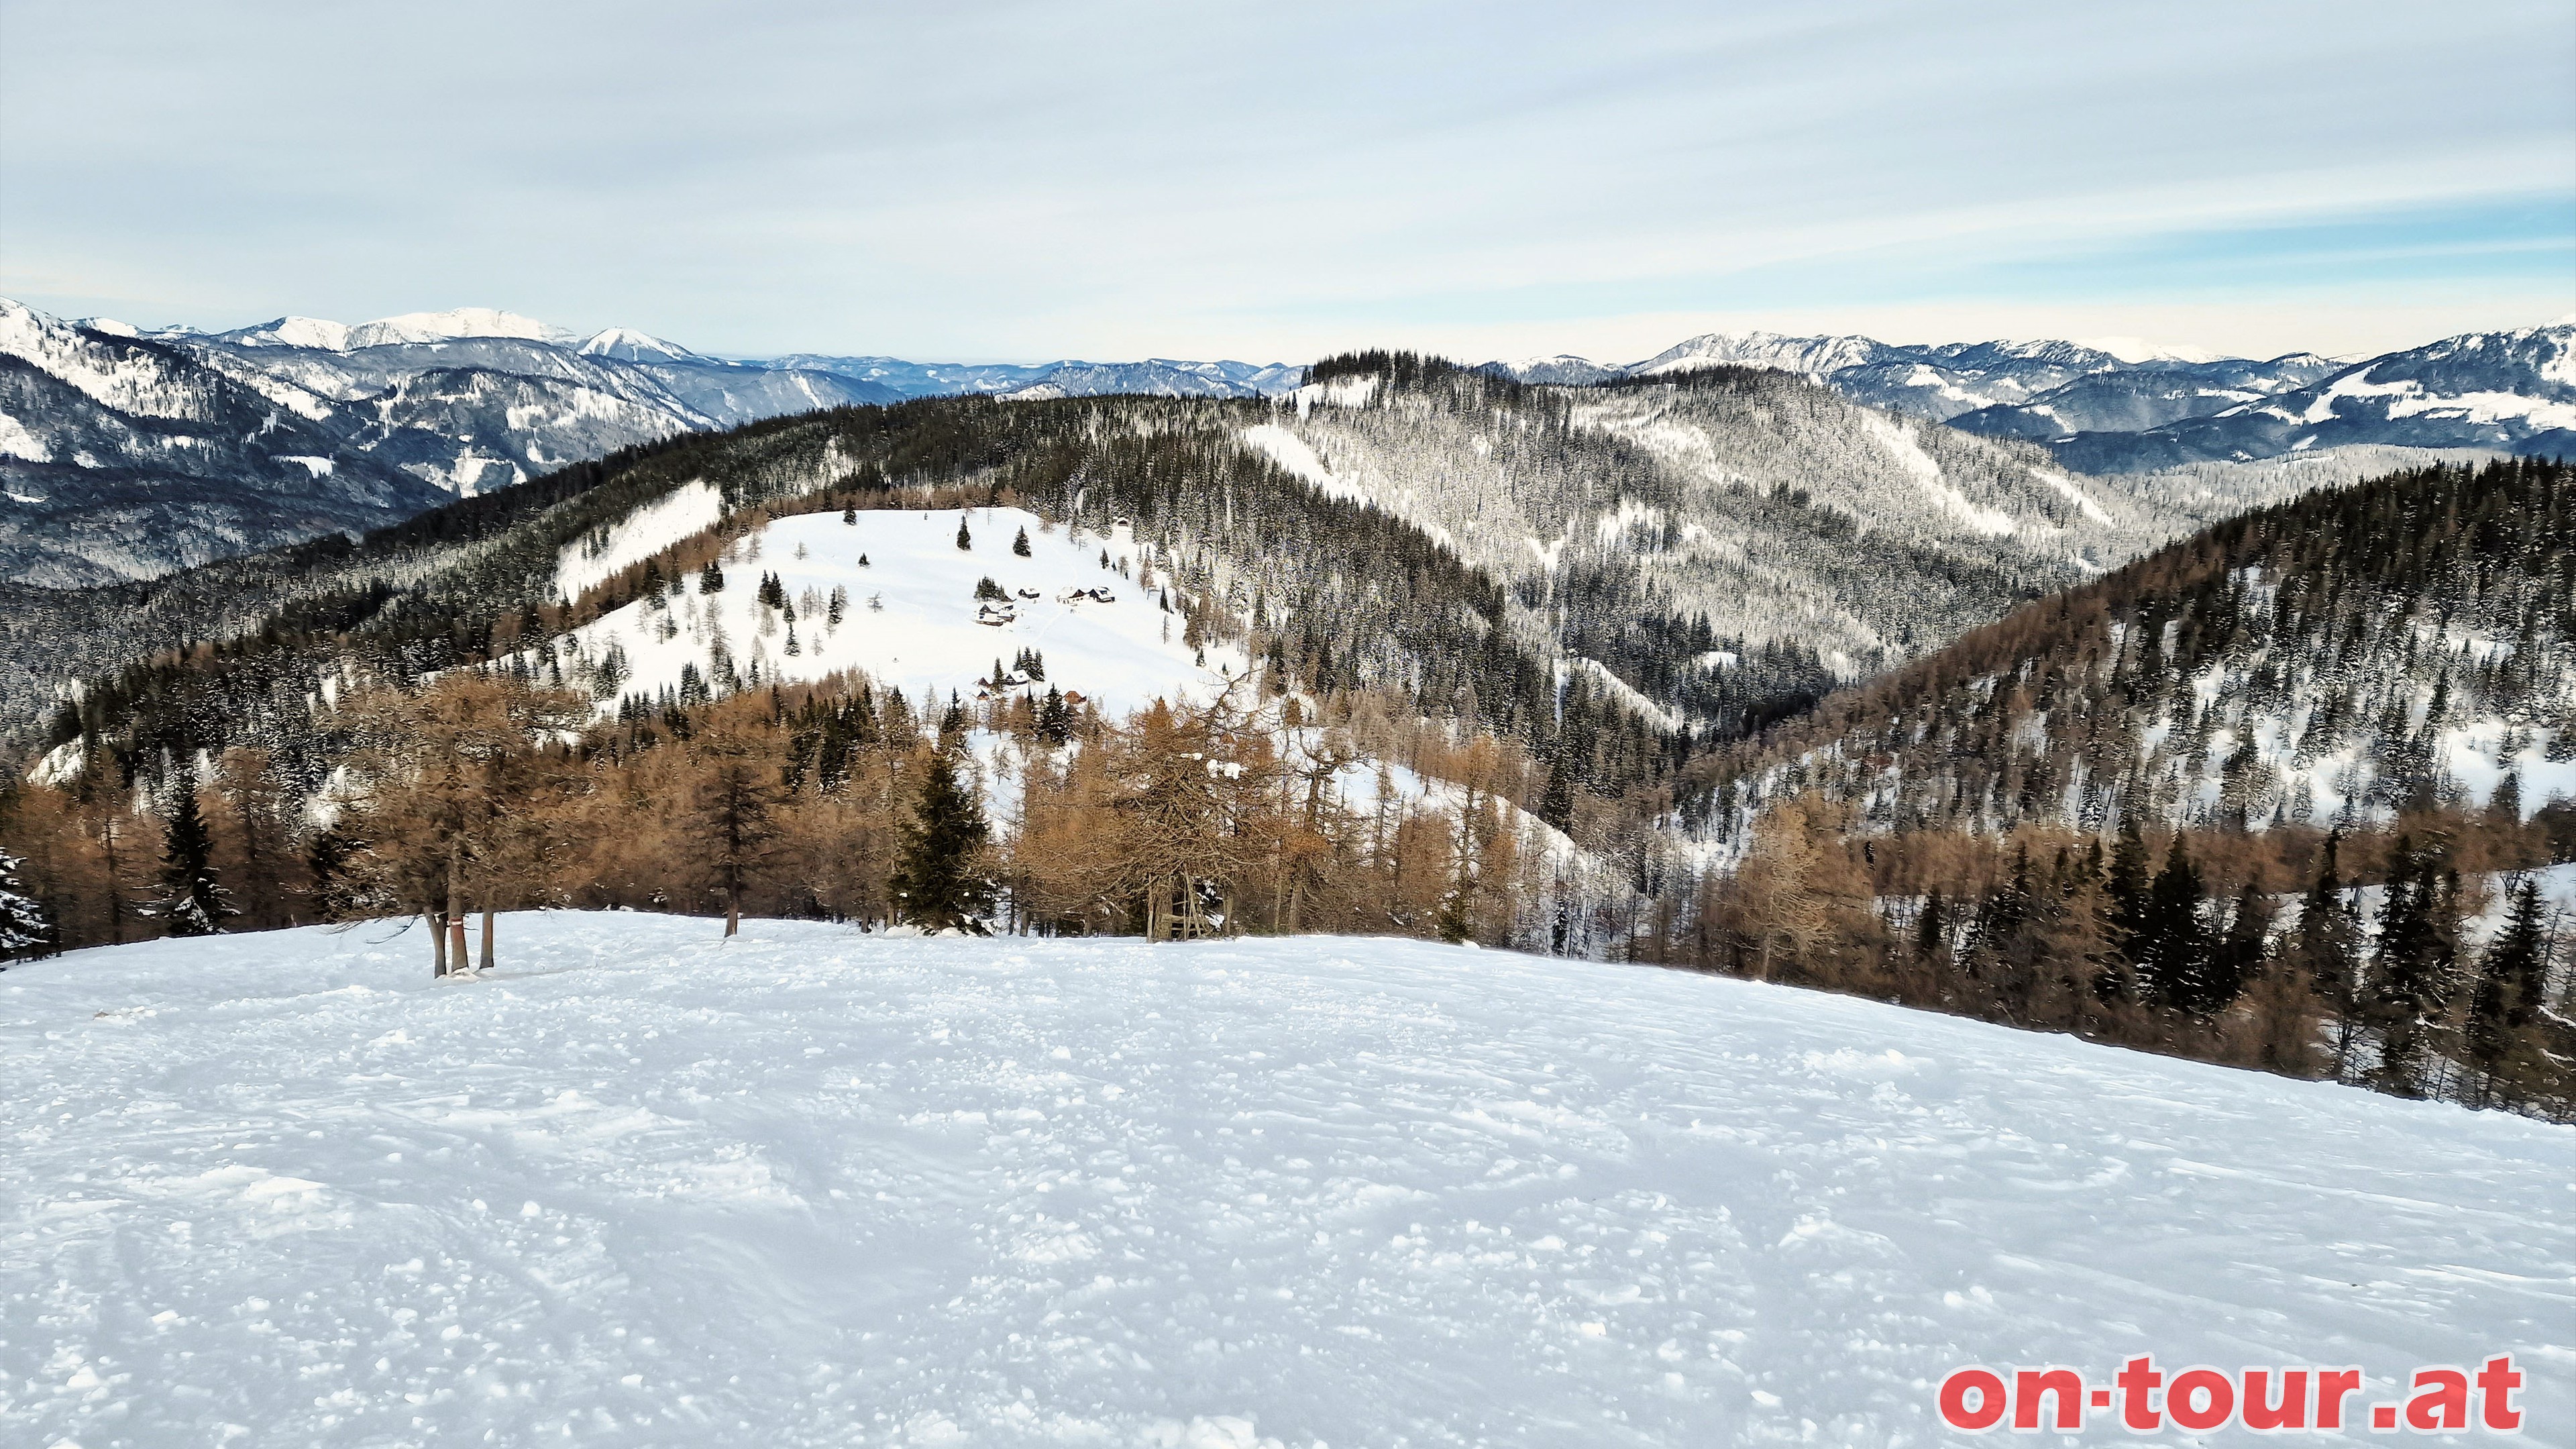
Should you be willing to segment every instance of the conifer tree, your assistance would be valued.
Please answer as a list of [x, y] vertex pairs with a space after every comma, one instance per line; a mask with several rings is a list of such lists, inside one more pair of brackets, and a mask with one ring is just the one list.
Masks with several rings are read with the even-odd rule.
[[725, 578], [718, 560], [711, 557], [700, 572], [698, 590], [701, 595], [710, 595], [719, 593], [725, 588]]
[[2140, 943], [2146, 927], [2151, 873], [2147, 849], [2137, 826], [2134, 812], [2124, 818], [2111, 854], [2105, 891], [2112, 948], [2133, 966], [2140, 964]]
[[1945, 953], [1948, 940], [1947, 908], [1942, 891], [1936, 885], [1929, 892], [1917, 918], [1914, 947], [1917, 960], [1928, 966], [1936, 965]]
[[1060, 689], [1051, 685], [1048, 693], [1038, 711], [1035, 728], [1040, 738], [1053, 745], [1062, 745], [1069, 742], [1071, 735], [1072, 715]]
[[2439, 914], [2443, 907], [2441, 875], [2433, 856], [2418, 851], [2402, 836], [2392, 857], [2367, 1003], [2371, 1019], [2380, 1029], [2380, 1057], [2373, 1074], [2373, 1085], [2398, 1096], [2422, 1096], [2434, 1016], [2441, 1007], [2452, 954]]
[[966, 515], [961, 513], [956, 539], [956, 547], [961, 551], [972, 551], [972, 538]]
[[2339, 1081], [2348, 1073], [2364, 1019], [2360, 974], [2360, 925], [2344, 893], [2338, 873], [2339, 834], [2327, 837], [2318, 874], [2305, 896], [2290, 947], [2291, 962], [2304, 976], [2334, 1023], [2332, 1073]]
[[2212, 950], [2200, 1014], [2214, 1014], [2234, 1002], [2263, 968], [2276, 911], [2259, 875], [2246, 880], [2231, 915], [2226, 935]]
[[716, 886], [726, 901], [726, 938], [738, 934], [745, 890], [767, 855], [778, 832], [773, 816], [780, 792], [775, 777], [775, 768], [754, 739], [736, 730], [709, 733], [698, 743], [708, 763], [699, 783], [694, 823]]
[[306, 852], [306, 865], [311, 881], [309, 900], [317, 917], [326, 920], [336, 919], [351, 907], [348, 873], [352, 857], [364, 848], [364, 842], [352, 837], [336, 819], [316, 833]]
[[2535, 877], [2526, 875], [2513, 893], [2504, 926], [2481, 959], [2465, 1030], [2467, 1057], [2482, 1076], [2477, 1088], [2481, 1105], [2518, 1096], [2509, 1079], [2522, 1038], [2540, 1011], [2547, 950], [2546, 920]]
[[1024, 525], [1018, 531], [1013, 542], [1012, 551], [1018, 557], [1030, 557], [1032, 553], [1030, 542]]
[[194, 784], [183, 776], [174, 789], [174, 801], [167, 818], [161, 877], [163, 893], [151, 910], [165, 920], [168, 936], [191, 937], [216, 934], [223, 929], [222, 922], [238, 914], [229, 902], [229, 894], [219, 883], [211, 863], [212, 839], [197, 802]]
[[983, 934], [977, 918], [991, 910], [996, 890], [982, 859], [991, 833], [978, 801], [959, 781], [949, 749], [934, 751], [910, 822], [903, 830], [898, 861], [889, 884], [904, 916], [928, 932], [959, 928]]
[[1563, 832], [1572, 829], [1572, 782], [1566, 768], [1565, 750], [1561, 745], [1548, 751], [1548, 772], [1535, 813], [1544, 821]]
[[51, 954], [59, 938], [57, 926], [45, 904], [28, 893], [22, 876], [23, 862], [20, 857], [0, 849], [0, 960], [26, 959]]
[[2175, 832], [2166, 862], [2150, 884], [2136, 938], [2136, 956], [2149, 1002], [2200, 1016], [2221, 1006], [2211, 978], [2213, 949], [2199, 911], [2206, 894], [2199, 874], [2189, 858], [2181, 832]]

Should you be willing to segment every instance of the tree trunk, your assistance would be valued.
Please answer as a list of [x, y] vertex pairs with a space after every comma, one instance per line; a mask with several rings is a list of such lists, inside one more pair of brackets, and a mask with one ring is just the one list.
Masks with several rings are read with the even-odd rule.
[[728, 908], [724, 936], [729, 939], [738, 933], [741, 915], [740, 908], [740, 894], [738, 889], [729, 889], [727, 893], [728, 899]]
[[446, 917], [450, 938], [449, 947], [452, 972], [462, 973], [467, 970], [468, 952], [465, 923], [467, 908], [463, 893], [461, 842], [452, 842], [448, 867]]
[[448, 935], [444, 916], [436, 911], [423, 911], [423, 919], [429, 925], [434, 957], [434, 979], [442, 979], [449, 974], [448, 947]]
[[104, 819], [101, 837], [105, 870], [106, 899], [109, 919], [111, 944], [122, 944], [125, 940], [127, 909], [122, 872], [123, 863], [119, 855], [117, 822], [112, 808]]
[[482, 913], [479, 964], [479, 969], [486, 971], [494, 970], [495, 914], [488, 904]]

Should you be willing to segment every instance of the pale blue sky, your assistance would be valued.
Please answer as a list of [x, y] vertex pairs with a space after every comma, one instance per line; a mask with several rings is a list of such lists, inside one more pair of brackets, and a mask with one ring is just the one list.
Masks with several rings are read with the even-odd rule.
[[1626, 361], [1711, 327], [1865, 331], [1898, 340], [2119, 333], [2247, 352], [2366, 351], [2576, 312], [2576, 6], [2541, 3], [2384, 3], [1516, 5], [911, 4], [149, 3], [0, 1], [0, 292], [59, 313], [227, 327], [292, 312], [354, 321], [404, 311], [495, 305], [582, 329], [626, 324], [716, 352], [845, 351], [943, 358], [1214, 356], [1300, 360], [1339, 346], [1404, 344], [1477, 357], [1567, 351]]

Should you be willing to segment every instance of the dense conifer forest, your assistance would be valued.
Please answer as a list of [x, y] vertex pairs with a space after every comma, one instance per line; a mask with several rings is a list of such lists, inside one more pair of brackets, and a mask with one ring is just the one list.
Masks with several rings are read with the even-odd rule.
[[1666, 906], [1648, 955], [1820, 984], [2267, 1069], [2566, 1116], [2576, 1108], [2576, 1036], [2562, 918], [2539, 894], [2537, 868], [2576, 859], [2576, 805], [2565, 798], [2566, 763], [2575, 760], [2576, 470], [2540, 459], [2412, 472], [2255, 511], [2001, 621], [1770, 731], [1692, 762], [1677, 814], [1740, 863]]

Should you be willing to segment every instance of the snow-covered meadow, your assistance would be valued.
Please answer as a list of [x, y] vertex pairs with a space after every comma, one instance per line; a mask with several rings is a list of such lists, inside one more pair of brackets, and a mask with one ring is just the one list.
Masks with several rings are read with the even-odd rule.
[[[1128, 528], [1078, 537], [1018, 508], [862, 511], [847, 525], [836, 512], [782, 517], [736, 540], [724, 564], [725, 590], [702, 595], [693, 577], [680, 595], [628, 604], [567, 635], [572, 652], [597, 664], [614, 649], [624, 664], [619, 691], [652, 693], [677, 687], [685, 664], [712, 678], [711, 651], [720, 639], [745, 679], [756, 661], [762, 681], [812, 680], [853, 669], [917, 699], [926, 691], [974, 696], [975, 682], [1028, 647], [1045, 654], [1048, 684], [1083, 693], [1116, 718], [1160, 698], [1208, 698], [1249, 666], [1239, 647], [1211, 646], [1203, 663], [1183, 639], [1185, 621], [1136, 582], [1144, 556]], [[568, 596], [714, 521], [713, 491], [694, 484], [649, 509], [594, 549], [567, 549], [558, 569], [558, 591]], [[987, 576], [1012, 595], [1009, 624], [979, 624], [975, 587]], [[798, 617], [791, 623], [756, 598], [762, 574], [776, 574]], [[1059, 601], [1073, 589], [1105, 589], [1111, 601]], [[846, 596], [840, 621], [830, 622], [828, 603], [836, 589]], [[971, 549], [955, 545], [961, 516], [969, 525]], [[1026, 532], [1030, 556], [1014, 554], [1014, 537]]]
[[504, 917], [497, 975], [433, 986], [419, 932], [314, 930], [90, 950], [0, 973], [0, 1047], [11, 1067], [0, 1191], [0, 1442], [33, 1446], [316, 1445], [1916, 1445], [1938, 1443], [1931, 1386], [1952, 1366], [2067, 1363], [2099, 1375], [2139, 1351], [2173, 1364], [2357, 1363], [2374, 1375], [2516, 1351], [2535, 1444], [2576, 1424], [2576, 1132], [2517, 1119], [2263, 1077], [1762, 984], [1391, 941], [1316, 938], [1201, 944], [887, 939], [820, 924], [754, 922], [730, 945], [703, 919], [564, 913]]

